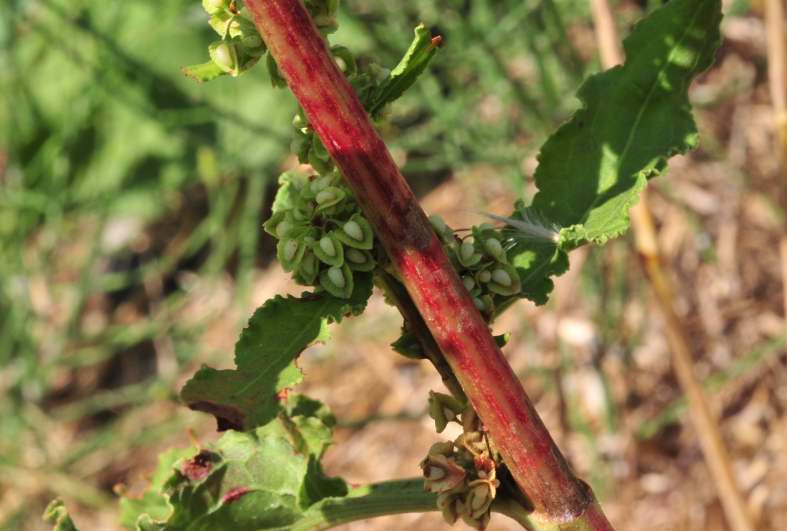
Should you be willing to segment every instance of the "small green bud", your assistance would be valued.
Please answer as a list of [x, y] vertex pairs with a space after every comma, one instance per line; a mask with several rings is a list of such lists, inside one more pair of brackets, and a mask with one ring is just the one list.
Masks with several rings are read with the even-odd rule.
[[468, 291], [471, 291], [475, 286], [475, 282], [471, 276], [467, 276], [462, 277], [462, 280], [465, 287]]
[[367, 258], [365, 254], [361, 251], [355, 249], [349, 248], [347, 252], [346, 256], [349, 261], [355, 264], [362, 264], [366, 262]]
[[284, 244], [284, 248], [283, 252], [284, 256], [287, 261], [292, 261], [296, 254], [298, 250], [298, 244], [297, 240], [289, 240]]
[[331, 257], [336, 256], [336, 250], [333, 241], [327, 236], [325, 236], [320, 239], [319, 244], [320, 247], [325, 254]]
[[465, 261], [469, 261], [475, 252], [474, 243], [471, 237], [467, 239], [468, 240], [463, 241], [460, 247], [460, 257]]
[[297, 221], [304, 221], [310, 218], [310, 214], [307, 213], [298, 208], [294, 208], [291, 212], [292, 212], [292, 217]]
[[475, 306], [479, 311], [483, 312], [486, 308], [485, 304], [480, 298], [476, 297], [473, 300]]
[[315, 199], [317, 203], [321, 205], [329, 202], [335, 200], [335, 195], [333, 191], [329, 189], [325, 190], [322, 190], [316, 194]]
[[487, 252], [494, 257], [497, 258], [501, 257], [503, 254], [503, 249], [500, 241], [495, 238], [489, 238], [484, 241], [484, 246]]
[[491, 275], [491, 279], [495, 282], [505, 287], [510, 287], [512, 284], [512, 280], [509, 274], [503, 269], [497, 268], [492, 271]]
[[311, 251], [307, 251], [304, 255], [298, 270], [299, 277], [297, 279], [307, 286], [313, 284], [318, 272], [318, 265], [316, 256]]
[[202, 0], [202, 4], [205, 11], [210, 15], [214, 15], [229, 8], [229, 0]]
[[348, 247], [346, 250], [347, 263], [352, 270], [365, 272], [372, 271], [375, 267], [375, 259], [367, 252], [352, 248], [353, 247]]
[[335, 232], [336, 237], [347, 246], [364, 250], [371, 250], [374, 245], [374, 235], [371, 227], [366, 219], [360, 214], [356, 213], [347, 221], [342, 226], [342, 230]]
[[[327, 274], [331, 282], [339, 288], [344, 288], [346, 284], [343, 273], [341, 268], [337, 267], [330, 267]], [[321, 240], [321, 246], [323, 241]]]
[[217, 41], [209, 46], [209, 54], [213, 62], [223, 71], [231, 75], [236, 76], [238, 72], [238, 61], [237, 50], [234, 44], [228, 41]]
[[464, 406], [457, 400], [449, 395], [430, 391], [428, 400], [429, 406], [429, 413], [435, 422], [437, 432], [441, 433], [445, 428], [448, 423], [456, 419], [460, 413], [464, 410]]
[[263, 42], [259, 35], [248, 35], [242, 37], [241, 42], [246, 49], [249, 50], [259, 49], [263, 44]]
[[353, 274], [347, 265], [342, 266], [334, 266], [320, 272], [320, 285], [332, 295], [341, 298], [349, 298], [352, 294], [354, 287]]
[[276, 227], [276, 236], [280, 239], [285, 238], [292, 228], [292, 224], [285, 220], [279, 223]]
[[488, 290], [493, 293], [504, 296], [510, 296], [515, 295], [521, 291], [521, 281], [517, 271], [513, 266], [505, 264], [500, 264], [492, 270], [491, 277], [491, 281], [488, 285]]
[[485, 271], [481, 271], [478, 275], [478, 278], [479, 282], [483, 283], [487, 283], [491, 281], [492, 279], [492, 274], [487, 270], [483, 270]]
[[351, 51], [347, 47], [336, 45], [331, 47], [331, 51], [343, 73], [348, 77], [353, 76], [357, 69], [355, 59]]
[[363, 232], [361, 228], [356, 221], [350, 220], [344, 224], [343, 228], [344, 232], [353, 238], [357, 240], [362, 240], [364, 237]]

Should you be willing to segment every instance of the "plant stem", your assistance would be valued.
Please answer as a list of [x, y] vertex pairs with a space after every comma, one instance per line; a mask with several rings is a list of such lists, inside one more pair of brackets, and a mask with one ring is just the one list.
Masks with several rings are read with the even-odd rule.
[[[713, 479], [726, 516], [732, 529], [736, 531], [753, 531], [754, 527], [743, 497], [734, 476], [729, 456], [704, 392], [695, 374], [688, 335], [674, 306], [675, 295], [670, 280], [663, 267], [652, 213], [649, 206], [646, 192], [643, 188], [639, 202], [631, 210], [630, 214], [635, 236], [635, 245], [642, 261], [645, 274], [663, 318], [668, 342], [672, 354], [673, 368], [688, 403], [690, 416], [707, 465]], [[607, 0], [591, 0], [597, 40], [603, 67], [608, 69], [624, 62], [611, 10]]]
[[348, 495], [340, 498], [327, 498], [310, 507], [291, 529], [291, 531], [315, 531], [327, 529], [346, 523], [381, 516], [405, 513], [437, 511], [435, 494], [424, 491], [423, 479], [414, 478], [401, 480], [388, 481], [355, 488], [350, 491]]
[[439, 240], [357, 97], [338, 67], [300, 0], [246, 0], [246, 5], [278, 66], [308, 117], [311, 125], [337, 164], [381, 242], [416, 307], [499, 450], [515, 481], [534, 505], [533, 519], [539, 526], [555, 529], [612, 529], [589, 488], [574, 476], [494, 340], [486, 324], [444, 252]]
[[[437, 511], [437, 495], [424, 491], [424, 482], [422, 478], [410, 478], [399, 480], [392, 480], [353, 488], [347, 495], [339, 498], [326, 498], [310, 507], [298, 521], [288, 529], [292, 531], [317, 531], [329, 529], [346, 523], [378, 517], [406, 513]], [[528, 514], [519, 503], [509, 498], [496, 499], [492, 506], [492, 512], [505, 515], [519, 523], [526, 529], [535, 529]]]

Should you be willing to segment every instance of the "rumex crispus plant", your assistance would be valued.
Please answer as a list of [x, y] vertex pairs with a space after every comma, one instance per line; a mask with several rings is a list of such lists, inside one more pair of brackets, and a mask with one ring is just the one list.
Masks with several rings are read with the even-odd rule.
[[[171, 451], [163, 455], [148, 492], [140, 499], [122, 500], [123, 524], [140, 529], [324, 529], [348, 521], [398, 512], [440, 510], [449, 525], [460, 519], [477, 530], [487, 527], [492, 511], [509, 515], [527, 529], [595, 530], [612, 529], [588, 486], [574, 477], [499, 349], [506, 339], [491, 337], [489, 323], [520, 297], [544, 304], [552, 287], [551, 277], [568, 269], [567, 252], [584, 244], [602, 244], [628, 229], [628, 211], [649, 179], [665, 169], [667, 158], [695, 147], [698, 138], [686, 92], [692, 79], [711, 64], [719, 40], [720, 4], [719, 0], [674, 0], [639, 23], [625, 42], [626, 64], [589, 78], [578, 92], [583, 107], [543, 145], [534, 179], [539, 190], [530, 203], [518, 202], [507, 216], [490, 215], [491, 222], [460, 232], [423, 213], [376, 131], [389, 106], [412, 84], [435, 56], [442, 41], [421, 26], [399, 64], [389, 70], [330, 44], [327, 36], [336, 28], [336, 0], [261, 0], [203, 0], [203, 4], [220, 39], [210, 46], [208, 63], [184, 69], [189, 76], [205, 81], [224, 75], [238, 76], [263, 61], [275, 86], [289, 86], [302, 108], [293, 119], [292, 149], [309, 170], [285, 172], [265, 230], [277, 239], [277, 256], [283, 268], [309, 290], [299, 297], [274, 297], [255, 312], [237, 343], [234, 370], [201, 369], [181, 391], [187, 406], [214, 414], [224, 435], [210, 448]], [[404, 356], [428, 359], [439, 372], [450, 394], [431, 392], [428, 407], [439, 433], [452, 421], [462, 426], [457, 440], [436, 442], [421, 462], [422, 477], [351, 488], [342, 479], [325, 477], [319, 461], [330, 442], [334, 419], [321, 403], [287, 391], [303, 378], [294, 361], [309, 344], [329, 339], [325, 325], [362, 312], [375, 284], [404, 317], [402, 337], [392, 346]], [[71, 523], [62, 505], [54, 503], [48, 513], [64, 530]]]

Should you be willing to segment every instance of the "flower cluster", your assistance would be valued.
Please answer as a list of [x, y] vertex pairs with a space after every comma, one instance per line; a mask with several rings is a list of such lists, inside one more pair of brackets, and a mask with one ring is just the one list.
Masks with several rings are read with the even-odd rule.
[[487, 224], [482, 224], [471, 228], [470, 234], [461, 239], [439, 216], [432, 216], [430, 219], [448, 254], [455, 268], [460, 275], [465, 286], [473, 297], [476, 307], [488, 318], [493, 317], [498, 304], [519, 294], [521, 290], [521, 282], [515, 267], [509, 263], [505, 248], [506, 239], [502, 232]]
[[266, 231], [277, 239], [277, 257], [285, 271], [292, 272], [296, 281], [303, 285], [319, 286], [335, 296], [348, 299], [353, 291], [353, 272], [369, 272], [375, 268], [376, 261], [372, 252], [374, 245], [374, 236], [371, 226], [361, 213], [350, 191], [344, 184], [337, 170], [333, 170], [324, 175], [314, 174], [309, 176], [296, 171], [284, 173], [279, 179], [280, 187], [272, 216], [263, 226]]
[[499, 458], [486, 434], [481, 428], [480, 423], [472, 407], [462, 407], [455, 399], [447, 395], [432, 392], [429, 399], [430, 413], [435, 419], [439, 433], [445, 426], [445, 418], [462, 423], [463, 433], [453, 442], [440, 442], [433, 445], [421, 465], [425, 480], [425, 490], [438, 494], [437, 504], [446, 522], [452, 524], [460, 518], [468, 525], [479, 530], [485, 529], [490, 519], [490, 509], [500, 483], [497, 479], [497, 469]]

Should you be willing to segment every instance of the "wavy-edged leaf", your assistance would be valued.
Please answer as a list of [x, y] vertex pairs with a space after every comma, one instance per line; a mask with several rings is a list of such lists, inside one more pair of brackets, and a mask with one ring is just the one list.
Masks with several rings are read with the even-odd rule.
[[146, 514], [153, 521], [166, 519], [171, 512], [172, 508], [167, 497], [162, 495], [162, 489], [173, 473], [178, 463], [194, 455], [195, 448], [172, 448], [160, 454], [155, 471], [145, 492], [140, 496], [124, 496], [120, 501], [120, 524], [127, 528], [135, 528], [140, 514]]
[[228, 431], [211, 447], [199, 451], [177, 450], [179, 456], [188, 451], [188, 456], [173, 462], [174, 453], [162, 456], [156, 476], [142, 499], [157, 501], [146, 506], [134, 502], [125, 504], [124, 525], [128, 525], [133, 508], [139, 510], [133, 519], [138, 530], [205, 530], [220, 531], [286, 529], [301, 518], [305, 511], [325, 498], [341, 498], [348, 493], [348, 486], [341, 478], [327, 478], [322, 471], [319, 460], [331, 441], [331, 428], [335, 422], [333, 417], [320, 402], [296, 395], [289, 397], [278, 416], [266, 425], [248, 432]]
[[235, 361], [237, 368], [232, 370], [218, 370], [207, 367], [201, 368], [181, 391], [181, 398], [192, 409], [208, 412], [216, 416], [220, 430], [229, 428], [247, 430], [263, 425], [275, 417], [279, 409], [277, 393], [298, 383], [303, 376], [293, 361], [311, 343], [327, 340], [327, 324], [340, 321], [344, 315], [356, 315], [363, 311], [372, 289], [371, 274], [357, 273], [355, 277], [355, 288], [350, 299], [341, 299], [325, 293], [304, 295], [300, 298], [278, 296], [268, 301], [254, 313], [235, 346]]
[[[522, 240], [509, 253], [525, 284], [525, 296], [537, 302], [544, 302], [552, 286], [547, 276], [563, 272], [565, 257], [561, 253], [588, 242], [602, 244], [624, 232], [629, 226], [628, 210], [635, 204], [648, 179], [663, 171], [669, 157], [689, 151], [697, 145], [698, 137], [688, 97], [688, 88], [694, 77], [711, 65], [720, 40], [721, 0], [673, 0], [638, 23], [624, 43], [626, 62], [622, 65], [590, 77], [577, 92], [583, 107], [547, 141], [539, 154], [535, 180], [538, 189], [529, 210], [562, 228], [558, 245]], [[513, 217], [524, 215], [521, 208]]]
[[415, 36], [408, 50], [400, 61], [369, 97], [367, 104], [367, 109], [370, 115], [375, 116], [387, 104], [399, 98], [416, 80], [425, 69], [434, 56], [441, 41], [439, 37], [433, 38], [424, 25], [420, 24], [414, 30]]

